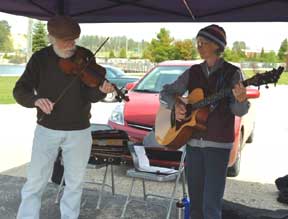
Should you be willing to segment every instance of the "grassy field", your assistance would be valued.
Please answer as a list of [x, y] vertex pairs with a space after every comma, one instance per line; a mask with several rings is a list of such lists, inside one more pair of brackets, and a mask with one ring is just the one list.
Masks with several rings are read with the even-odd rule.
[[[17, 81], [18, 77], [16, 76], [0, 76], [0, 104], [11, 104], [15, 103], [15, 101], [12, 94], [12, 91], [16, 81]], [[284, 72], [281, 76], [280, 81], [279, 79], [278, 84], [284, 85], [288, 85], [288, 72]], [[246, 76], [246, 78], [248, 78], [252, 77], [255, 73], [251, 70], [249, 71], [244, 71]]]
[[15, 101], [12, 94], [12, 91], [16, 81], [17, 81], [18, 77], [16, 76], [0, 76], [0, 104], [11, 104], [15, 103]]

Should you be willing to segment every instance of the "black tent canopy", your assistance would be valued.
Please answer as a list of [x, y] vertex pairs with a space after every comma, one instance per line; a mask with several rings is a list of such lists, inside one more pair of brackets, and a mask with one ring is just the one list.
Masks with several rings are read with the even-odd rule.
[[42, 20], [46, 20], [57, 14], [63, 14], [72, 16], [76, 20], [81, 23], [120, 22], [265, 22], [288, 21], [288, 0], [0, 0], [0, 11], [11, 14], [25, 16]]

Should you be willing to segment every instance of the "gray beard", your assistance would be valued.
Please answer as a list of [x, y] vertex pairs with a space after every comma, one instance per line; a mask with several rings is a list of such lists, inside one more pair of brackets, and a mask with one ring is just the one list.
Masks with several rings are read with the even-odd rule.
[[57, 56], [61, 57], [59, 58], [65, 58], [63, 59], [69, 58], [73, 56], [76, 50], [76, 46], [75, 46], [72, 48], [66, 50], [62, 50], [58, 48], [54, 43], [53, 45], [53, 49]]

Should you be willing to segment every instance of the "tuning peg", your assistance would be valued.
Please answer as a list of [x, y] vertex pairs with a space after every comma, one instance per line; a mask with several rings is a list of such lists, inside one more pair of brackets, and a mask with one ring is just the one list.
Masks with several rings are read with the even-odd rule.
[[266, 84], [265, 87], [267, 90], [269, 88], [268, 84]]
[[122, 102], [122, 99], [118, 96], [117, 96], [114, 98], [118, 101], [116, 102]]

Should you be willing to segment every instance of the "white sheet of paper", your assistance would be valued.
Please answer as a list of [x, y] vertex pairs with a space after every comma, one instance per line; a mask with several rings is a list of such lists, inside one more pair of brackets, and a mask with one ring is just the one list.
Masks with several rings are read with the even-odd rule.
[[134, 146], [134, 148], [137, 158], [138, 158], [139, 166], [138, 170], [141, 171], [149, 172], [153, 173], [168, 174], [176, 173], [178, 171], [173, 169], [161, 167], [155, 166], [150, 166], [150, 163], [148, 158], [146, 154], [145, 147], [141, 146]]
[[134, 148], [136, 155], [138, 159], [139, 165], [141, 167], [149, 167], [150, 165], [149, 159], [148, 158], [146, 154], [146, 152], [144, 146], [134, 146]]

